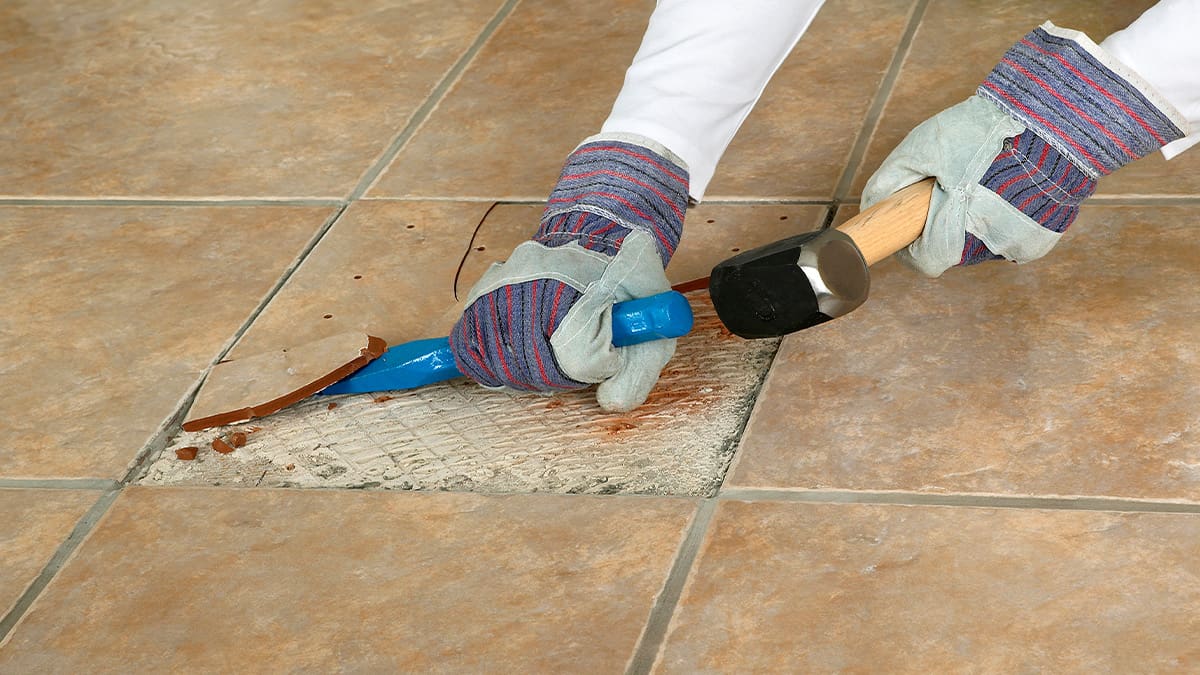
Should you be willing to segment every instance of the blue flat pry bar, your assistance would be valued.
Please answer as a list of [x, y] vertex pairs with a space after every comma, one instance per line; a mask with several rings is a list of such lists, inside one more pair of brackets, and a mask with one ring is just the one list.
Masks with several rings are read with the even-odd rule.
[[[462, 376], [454, 361], [447, 336], [409, 342], [388, 348], [382, 355], [348, 377], [318, 392], [323, 395], [361, 393], [409, 389], [444, 381]], [[668, 291], [657, 295], [613, 304], [613, 345], [620, 347], [654, 340], [679, 337], [688, 333], [693, 326], [693, 316], [687, 300], [681, 293]]]

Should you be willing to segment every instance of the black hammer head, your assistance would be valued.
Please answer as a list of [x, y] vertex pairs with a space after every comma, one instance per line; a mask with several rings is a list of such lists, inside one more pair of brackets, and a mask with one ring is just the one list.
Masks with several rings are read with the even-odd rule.
[[744, 338], [777, 337], [819, 324], [850, 312], [866, 300], [869, 289], [869, 269], [861, 253], [850, 237], [834, 228], [785, 239], [735, 256], [715, 266], [710, 274], [709, 291], [720, 321], [733, 333]]

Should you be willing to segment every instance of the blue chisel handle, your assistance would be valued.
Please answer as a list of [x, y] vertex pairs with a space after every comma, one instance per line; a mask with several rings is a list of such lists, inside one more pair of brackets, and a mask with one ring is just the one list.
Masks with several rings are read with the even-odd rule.
[[[454, 361], [447, 337], [441, 337], [410, 342], [390, 347], [382, 355], [348, 377], [322, 390], [319, 394], [345, 394], [408, 389], [439, 382], [462, 376]], [[693, 326], [693, 316], [687, 300], [681, 293], [668, 291], [657, 295], [614, 304], [612, 325], [614, 346], [622, 347], [654, 340], [679, 337], [688, 333]]]

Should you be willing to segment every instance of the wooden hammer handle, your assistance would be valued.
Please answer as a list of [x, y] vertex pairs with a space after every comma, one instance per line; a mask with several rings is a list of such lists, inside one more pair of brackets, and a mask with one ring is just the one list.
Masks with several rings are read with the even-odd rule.
[[905, 188], [857, 215], [837, 228], [852, 238], [860, 250], [867, 264], [871, 265], [904, 248], [917, 239], [923, 231], [929, 211], [934, 178], [928, 178]]

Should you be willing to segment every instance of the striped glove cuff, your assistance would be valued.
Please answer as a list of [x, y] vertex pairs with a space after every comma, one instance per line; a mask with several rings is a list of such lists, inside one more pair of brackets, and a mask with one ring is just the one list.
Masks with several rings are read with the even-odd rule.
[[653, 235], [665, 268], [679, 243], [688, 199], [688, 171], [668, 157], [665, 148], [660, 153], [643, 146], [618, 140], [594, 140], [585, 143], [575, 150], [566, 162], [559, 182], [551, 194], [534, 240], [552, 248], [574, 241], [587, 248], [614, 256], [628, 232], [637, 228]]
[[1082, 32], [1059, 28], [1048, 22], [1014, 45], [979, 88], [977, 94], [993, 102], [1040, 136], [1092, 178], [1103, 176], [1185, 135], [1186, 120], [1134, 72], [1103, 51]]

